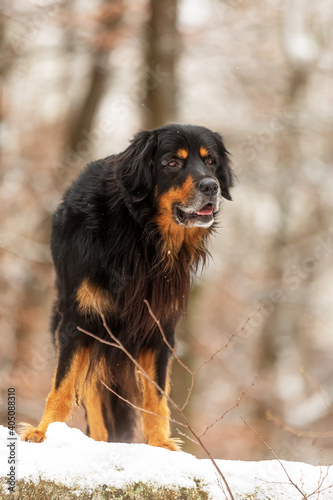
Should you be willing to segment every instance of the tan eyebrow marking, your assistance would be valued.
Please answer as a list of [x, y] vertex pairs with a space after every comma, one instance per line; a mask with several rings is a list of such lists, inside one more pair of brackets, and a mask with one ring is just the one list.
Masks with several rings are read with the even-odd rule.
[[200, 149], [200, 155], [203, 157], [205, 157], [209, 155], [209, 153], [207, 149], [205, 147], [201, 146]]
[[177, 156], [182, 159], [186, 159], [188, 156], [188, 151], [186, 149], [182, 148], [180, 148], [177, 152]]

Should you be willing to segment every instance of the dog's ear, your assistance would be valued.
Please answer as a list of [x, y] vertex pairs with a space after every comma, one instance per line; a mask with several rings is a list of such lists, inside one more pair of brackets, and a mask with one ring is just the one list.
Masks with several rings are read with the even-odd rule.
[[153, 159], [156, 147], [156, 137], [154, 131], [141, 131], [135, 135], [129, 147], [124, 151], [118, 155], [117, 162], [117, 177], [130, 196], [132, 202], [137, 202], [142, 201], [149, 193], [153, 186]]
[[222, 196], [228, 200], [232, 200], [229, 190], [234, 184], [234, 175], [232, 171], [228, 152], [225, 147], [221, 136], [219, 133], [215, 133], [215, 136], [217, 144], [219, 158], [219, 162], [218, 167], [216, 173], [217, 178], [220, 184]]

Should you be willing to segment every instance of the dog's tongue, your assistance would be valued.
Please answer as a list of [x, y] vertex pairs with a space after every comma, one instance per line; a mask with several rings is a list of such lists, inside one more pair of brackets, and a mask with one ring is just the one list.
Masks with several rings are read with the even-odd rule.
[[210, 204], [205, 205], [202, 209], [197, 212], [198, 215], [202, 215], [207, 216], [211, 215], [213, 211], [213, 206]]

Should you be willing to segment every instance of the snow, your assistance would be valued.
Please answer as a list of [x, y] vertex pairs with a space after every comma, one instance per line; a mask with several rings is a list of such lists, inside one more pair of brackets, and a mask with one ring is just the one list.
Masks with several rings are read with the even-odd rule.
[[[196, 488], [197, 484], [209, 494], [211, 500], [226, 498], [221, 488], [221, 482], [213, 465], [209, 459], [198, 459], [188, 453], [171, 451], [142, 444], [132, 444], [97, 442], [89, 438], [77, 429], [70, 428], [64, 423], [57, 422], [50, 425], [46, 433], [47, 439], [41, 444], [21, 442], [18, 437], [16, 442], [17, 470], [18, 479], [23, 479], [37, 483], [41, 480], [50, 480], [75, 489], [78, 495], [82, 492], [92, 492], [96, 487], [104, 485], [120, 488], [132, 483], [142, 482], [152, 486], [185, 487]], [[274, 499], [295, 500], [304, 498], [290, 482], [282, 466], [286, 469], [292, 481], [307, 495], [314, 499], [325, 500], [333, 500], [333, 469], [327, 466], [314, 466], [302, 463], [270, 461], [251, 462], [216, 460], [217, 464], [225, 476], [236, 499], [248, 498], [265, 499]], [[8, 458], [9, 451], [8, 444], [11, 439], [7, 428], [0, 426], [0, 477], [6, 477], [9, 471]], [[316, 494], [319, 488], [320, 495]]]

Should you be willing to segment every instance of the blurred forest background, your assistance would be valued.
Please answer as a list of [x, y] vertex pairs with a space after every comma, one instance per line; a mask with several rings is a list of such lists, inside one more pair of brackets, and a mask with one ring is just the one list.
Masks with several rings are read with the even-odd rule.
[[[1, 424], [7, 424], [7, 387], [17, 388], [17, 420], [38, 424], [55, 368], [55, 354], [48, 331], [49, 313], [53, 295], [54, 273], [49, 250], [50, 220], [65, 188], [86, 162], [124, 150], [135, 131], [173, 122], [204, 125], [223, 134], [238, 180], [233, 192], [233, 203], [225, 202], [219, 231], [211, 245], [213, 259], [194, 287], [187, 315], [178, 332], [178, 352], [192, 369], [226, 344], [225, 348], [199, 371], [187, 415], [198, 433], [224, 415], [203, 437], [214, 457], [250, 460], [273, 458], [272, 453], [240, 417], [257, 430], [282, 460], [333, 463], [333, 137], [333, 3], [329, 0], [264, 0], [256, 3], [249, 0], [41, 0], [2, 0], [0, 8], [0, 142], [1, 146], [0, 285], [0, 357]], [[188, 378], [182, 369], [173, 364], [173, 396], [179, 403], [186, 397]], [[202, 451], [187, 441], [183, 449], [203, 457]], [[81, 412], [71, 424], [85, 429]]]

